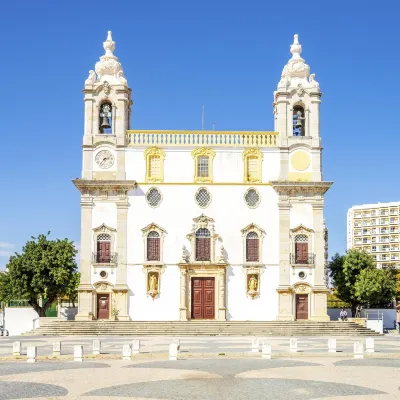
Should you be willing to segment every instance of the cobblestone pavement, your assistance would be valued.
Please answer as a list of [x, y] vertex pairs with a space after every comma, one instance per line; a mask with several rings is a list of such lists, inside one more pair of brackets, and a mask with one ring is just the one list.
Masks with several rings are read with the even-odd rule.
[[[26, 346], [38, 346], [38, 356], [52, 356], [52, 342], [57, 341], [62, 341], [62, 354], [73, 354], [73, 346], [80, 344], [84, 346], [84, 354], [92, 354], [92, 344], [94, 339], [101, 340], [102, 354], [122, 354], [122, 347], [124, 343], [131, 343], [133, 339], [140, 339], [141, 353], [148, 354], [158, 354], [167, 353], [169, 345], [175, 337], [98, 336], [84, 336], [80, 337], [72, 336], [61, 337], [41, 336], [16, 336], [12, 337], [0, 337], [0, 357], [12, 355], [12, 342], [19, 340], [22, 345], [22, 354], [26, 354]], [[253, 337], [240, 337], [200, 336], [194, 337], [180, 337], [182, 354], [207, 355], [223, 353], [237, 353], [250, 351]], [[328, 337], [298, 337], [298, 345], [299, 351], [305, 354], [310, 353], [326, 353], [328, 348]], [[376, 353], [397, 354], [400, 358], [400, 336], [388, 335], [374, 338]], [[285, 352], [289, 350], [289, 337], [260, 337], [260, 341], [266, 341], [272, 345], [273, 352]], [[337, 351], [345, 353], [353, 353], [353, 344], [357, 341], [365, 341], [366, 337], [337, 337]]]
[[384, 400], [400, 398], [399, 384], [400, 359], [364, 359], [358, 360], [333, 357], [329, 358], [312, 357], [306, 360], [279, 359], [219, 358], [187, 359], [175, 361], [133, 361], [111, 360], [95, 362], [51, 361], [28, 364], [22, 361], [0, 362], [0, 399], [4, 400], [25, 398], [44, 399], [90, 399], [183, 400], [228, 400], [245, 399], [304, 400], [313, 399]]

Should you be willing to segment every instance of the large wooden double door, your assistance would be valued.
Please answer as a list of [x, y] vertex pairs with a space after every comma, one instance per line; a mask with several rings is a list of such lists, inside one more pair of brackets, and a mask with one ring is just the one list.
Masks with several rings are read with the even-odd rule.
[[215, 278], [200, 277], [198, 278], [192, 278], [191, 283], [192, 283], [191, 300], [191, 319], [215, 319]]
[[110, 295], [108, 294], [97, 294], [97, 318], [100, 319], [109, 319], [110, 312], [109, 305], [109, 301]]
[[308, 294], [297, 294], [296, 297], [296, 319], [299, 320], [307, 320], [308, 318]]

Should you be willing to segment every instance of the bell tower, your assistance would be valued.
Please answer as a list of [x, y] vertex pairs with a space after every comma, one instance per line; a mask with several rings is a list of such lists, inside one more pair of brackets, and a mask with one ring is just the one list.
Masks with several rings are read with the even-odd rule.
[[126, 130], [130, 129], [131, 93], [121, 65], [114, 53], [116, 43], [112, 40], [112, 32], [108, 31], [107, 39], [103, 44], [105, 53], [95, 65], [95, 70], [90, 70], [89, 75], [85, 82], [84, 92], [85, 114], [83, 145], [83, 160], [82, 179], [102, 179], [93, 175], [93, 152], [97, 144], [108, 143], [115, 146], [117, 167], [114, 175], [103, 178], [121, 180], [125, 179], [125, 156], [124, 147], [126, 143]]
[[[293, 43], [290, 47], [292, 57], [284, 67], [281, 76], [277, 89], [274, 93], [274, 123], [275, 131], [279, 132], [281, 149], [288, 149], [281, 152], [280, 180], [301, 180], [322, 181], [321, 160], [320, 115], [321, 92], [318, 83], [315, 79], [315, 74], [310, 74], [310, 68], [301, 56], [302, 48], [296, 33]], [[305, 172], [303, 168], [291, 170], [289, 163], [290, 150], [302, 146], [308, 149], [311, 157], [311, 169], [307, 169], [308, 175], [294, 172]], [[297, 164], [308, 164], [304, 161]]]

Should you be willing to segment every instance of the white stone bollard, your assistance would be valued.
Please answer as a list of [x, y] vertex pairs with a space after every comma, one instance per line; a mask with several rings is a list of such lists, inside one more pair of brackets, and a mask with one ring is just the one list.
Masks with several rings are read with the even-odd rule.
[[21, 343], [20, 341], [16, 341], [14, 342], [13, 343], [13, 356], [20, 356], [21, 354]]
[[82, 362], [83, 360], [83, 345], [74, 345], [74, 361], [77, 362]]
[[133, 340], [132, 343], [132, 354], [139, 354], [140, 352], [140, 340]]
[[271, 359], [272, 353], [272, 348], [270, 344], [268, 344], [264, 343], [262, 346], [262, 358], [265, 359]]
[[95, 340], [93, 340], [93, 355], [100, 355], [101, 351], [101, 341], [97, 339]]
[[127, 343], [129, 344], [123, 344], [123, 360], [131, 360], [132, 352], [132, 348], [131, 344]]
[[332, 338], [333, 339], [328, 339], [328, 352], [335, 352], [335, 353], [337, 352], [336, 347], [336, 339]]
[[178, 358], [179, 351], [178, 346], [176, 343], [171, 343], [169, 346], [169, 360], [177, 360]]
[[257, 338], [253, 338], [252, 341], [252, 352], [259, 352], [260, 350], [260, 340]]
[[30, 363], [34, 363], [36, 362], [37, 352], [37, 347], [35, 346], [28, 346], [27, 349], [27, 362]]
[[374, 339], [372, 338], [367, 338], [366, 341], [366, 352], [369, 353], [374, 353]]
[[361, 342], [357, 342], [355, 343], [354, 344], [354, 358], [356, 359], [360, 359], [364, 358], [364, 350], [363, 343]]
[[180, 349], [180, 340], [179, 338], [175, 338], [172, 340], [172, 344], [173, 343], [177, 344], [178, 348], [179, 351]]
[[290, 352], [298, 352], [298, 339], [296, 338], [290, 338]]
[[61, 354], [61, 342], [53, 342], [53, 356], [60, 356]]

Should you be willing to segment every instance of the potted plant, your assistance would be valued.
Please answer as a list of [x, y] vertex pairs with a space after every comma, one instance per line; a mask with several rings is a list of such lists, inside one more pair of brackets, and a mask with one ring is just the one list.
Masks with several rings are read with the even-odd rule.
[[111, 311], [111, 319], [115, 321], [118, 320], [119, 310], [114, 306]]

